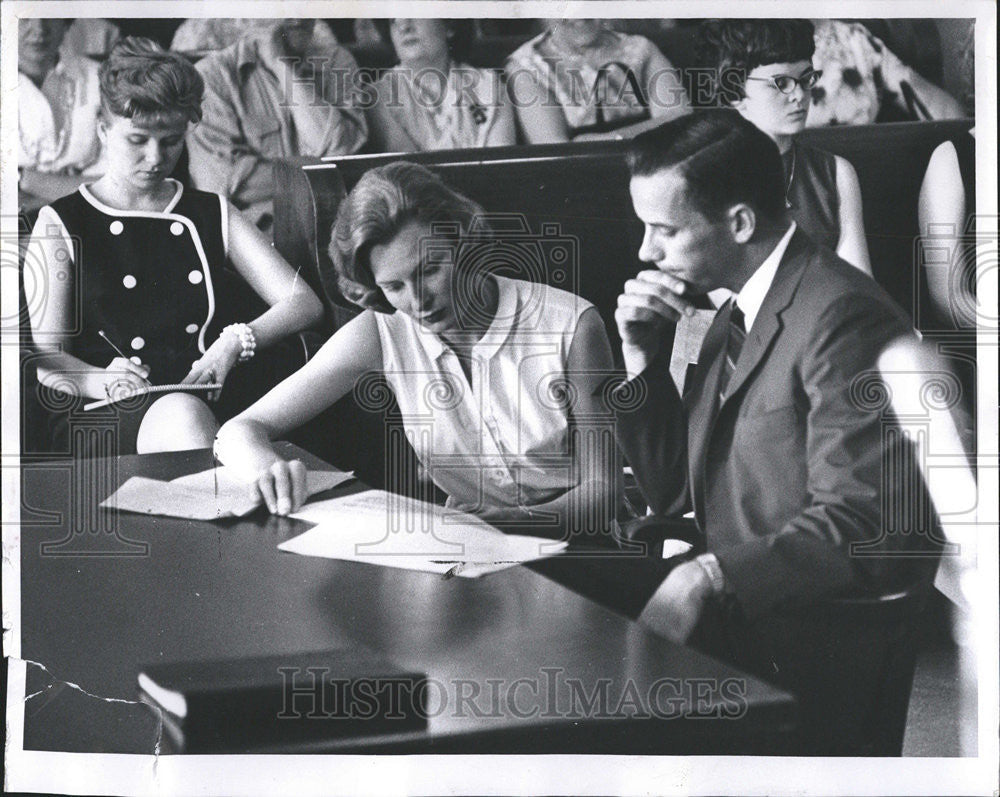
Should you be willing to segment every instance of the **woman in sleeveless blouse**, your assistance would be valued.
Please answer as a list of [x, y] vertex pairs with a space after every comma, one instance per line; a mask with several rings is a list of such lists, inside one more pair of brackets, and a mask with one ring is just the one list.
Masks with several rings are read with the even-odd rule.
[[[57, 445], [74, 416], [82, 423], [95, 416], [77, 413], [79, 399], [119, 399], [108, 409], [118, 430], [116, 454], [211, 447], [221, 406], [240, 409], [225, 388], [234, 381], [233, 369], [251, 359], [258, 347], [265, 348], [320, 319], [320, 301], [262, 236], [224, 197], [191, 189], [168, 177], [176, 166], [189, 125], [200, 121], [203, 81], [189, 61], [143, 38], [126, 38], [117, 43], [100, 70], [100, 135], [106, 153], [107, 171], [101, 178], [41, 209], [25, 256], [25, 284], [31, 294], [44, 297], [29, 307], [43, 400], [53, 411], [52, 437]], [[269, 307], [258, 318], [238, 318], [223, 269], [227, 261]], [[222, 384], [222, 388], [142, 394], [150, 386], [200, 384]]]
[[308, 364], [219, 431], [216, 455], [256, 484], [271, 513], [292, 513], [304, 500], [305, 470], [300, 461], [285, 462], [270, 443], [366, 383], [370, 374], [382, 374], [397, 398], [407, 435], [426, 473], [448, 497], [448, 505], [502, 524], [556, 518], [560, 535], [569, 528], [606, 529], [614, 516], [611, 498], [616, 469], [613, 436], [601, 396], [614, 365], [604, 325], [594, 306], [572, 294], [544, 284], [505, 277], [527, 251], [505, 258], [478, 205], [449, 188], [426, 168], [403, 161], [367, 171], [341, 205], [329, 248], [342, 294], [365, 310], [338, 330]]
[[861, 190], [855, 169], [846, 159], [796, 142], [794, 136], [804, 128], [811, 99], [811, 91], [820, 75], [812, 66], [811, 59], [815, 48], [812, 23], [807, 20], [775, 19], [715, 20], [704, 23], [700, 31], [702, 61], [715, 70], [719, 102], [734, 108], [773, 139], [781, 152], [786, 172], [786, 202], [791, 216], [810, 237], [834, 250], [842, 258], [870, 275], [871, 267], [863, 225]]

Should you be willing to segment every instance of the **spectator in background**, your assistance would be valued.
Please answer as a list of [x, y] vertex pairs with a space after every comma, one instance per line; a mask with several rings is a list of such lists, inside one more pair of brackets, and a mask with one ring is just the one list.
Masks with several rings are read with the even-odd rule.
[[106, 57], [121, 35], [119, 27], [107, 19], [97, 18], [78, 18], [73, 20], [65, 34], [60, 50], [62, 57], [79, 57], [102, 58]]
[[231, 46], [207, 56], [196, 64], [206, 83], [203, 121], [188, 137], [190, 175], [196, 188], [224, 194], [262, 230], [270, 230], [273, 220], [273, 162], [278, 159], [311, 158], [354, 153], [366, 143], [368, 127], [350, 76], [358, 68], [352, 55], [339, 45], [318, 54], [313, 48], [315, 19], [287, 19], [279, 21], [262, 34], [250, 34]]
[[586, 19], [551, 19], [546, 30], [517, 49], [507, 61], [508, 85], [524, 135], [530, 144], [596, 138], [625, 137], [688, 112], [688, 100], [680, 76], [663, 54], [646, 38], [612, 31], [602, 20]]
[[463, 62], [472, 40], [472, 20], [414, 19], [375, 20], [385, 39], [390, 39], [400, 63], [376, 83], [377, 100], [369, 115], [371, 137], [381, 151], [406, 152], [471, 147], [505, 146], [515, 144], [516, 132], [513, 110], [507, 102], [501, 74], [492, 70], [474, 68]]
[[884, 104], [894, 104], [910, 118], [915, 120], [961, 118], [966, 114], [960, 103], [945, 91], [919, 75], [914, 69], [905, 64], [862, 24], [828, 19], [815, 19], [815, 53], [812, 61], [815, 68], [824, 74], [812, 90], [812, 104], [807, 120], [808, 126], [869, 124], [875, 122]]
[[814, 241], [824, 244], [853, 265], [870, 275], [871, 266], [864, 232], [860, 184], [853, 166], [846, 159], [796, 142], [793, 136], [805, 127], [813, 88], [822, 77], [813, 60], [814, 42], [812, 25], [808, 20], [776, 19], [709, 20], [700, 27], [702, 62], [715, 70], [719, 103], [733, 107], [775, 141], [782, 156], [786, 182], [785, 201], [791, 215]]
[[[277, 20], [270, 18], [191, 18], [184, 21], [177, 29], [172, 40], [170, 49], [185, 52], [195, 52], [223, 49], [232, 45], [245, 36], [253, 34], [267, 34], [273, 27]], [[338, 46], [338, 42], [330, 28], [325, 22], [317, 20], [310, 49], [312, 53], [319, 54], [328, 53]]]
[[22, 18], [18, 23], [18, 134], [19, 206], [24, 210], [35, 210], [47, 203], [72, 192], [87, 179], [99, 175], [101, 148], [97, 133], [98, 112], [100, 107], [98, 65], [87, 58], [61, 56], [60, 49], [69, 21], [61, 19]]

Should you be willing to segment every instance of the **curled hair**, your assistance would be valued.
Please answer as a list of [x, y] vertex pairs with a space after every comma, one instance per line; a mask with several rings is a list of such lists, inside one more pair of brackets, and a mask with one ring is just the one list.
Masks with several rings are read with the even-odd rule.
[[676, 168], [686, 181], [686, 197], [691, 206], [708, 219], [718, 220], [735, 204], [746, 203], [764, 220], [776, 224], [784, 220], [785, 212], [783, 163], [776, 144], [764, 133], [734, 110], [721, 109], [699, 111], [666, 123], [633, 139], [626, 156], [631, 176], [651, 176], [663, 170]]
[[146, 123], [156, 122], [167, 116], [180, 114], [190, 122], [199, 122], [202, 116], [201, 104], [204, 91], [204, 80], [190, 61], [180, 54], [166, 51], [152, 40], [140, 37], [127, 37], [116, 43], [100, 70], [101, 107], [103, 114], [131, 118]]
[[814, 25], [807, 19], [728, 19], [724, 20], [709, 20], [702, 23], [699, 30], [698, 53], [700, 64], [713, 69], [716, 103], [723, 104], [735, 102], [745, 97], [745, 77], [757, 67], [777, 63], [792, 63], [811, 60], [815, 50]]
[[367, 171], [340, 205], [328, 250], [336, 272], [338, 286], [343, 296], [359, 306], [389, 313], [395, 310], [375, 283], [370, 264], [370, 252], [375, 245], [388, 244], [411, 220], [431, 225], [441, 225], [451, 228], [447, 234], [442, 234], [442, 240], [457, 240], [475, 228], [478, 235], [485, 232], [482, 226], [483, 209], [476, 203], [446, 186], [440, 178], [425, 167], [405, 161], [399, 161]]
[[[447, 30], [452, 34], [448, 41], [448, 48], [451, 58], [456, 61], [465, 61], [470, 53], [475, 33], [474, 20], [468, 19], [447, 18], [438, 20], [445, 24]], [[384, 42], [392, 47], [391, 30], [391, 19], [380, 18], [373, 20], [375, 26]]]

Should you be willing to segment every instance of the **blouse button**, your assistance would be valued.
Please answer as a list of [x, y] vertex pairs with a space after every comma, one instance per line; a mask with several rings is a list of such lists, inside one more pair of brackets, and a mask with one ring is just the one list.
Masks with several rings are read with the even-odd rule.
[[192, 270], [188, 276], [189, 282], [195, 285], [200, 284], [203, 279], [203, 275], [200, 271], [196, 270]]
[[138, 337], [133, 338], [131, 342], [131, 347], [135, 350], [140, 350], [144, 347], [145, 343], [144, 338], [136, 336]]
[[184, 230], [184, 226], [180, 221], [176, 221], [171, 224], [170, 228], [170, 232], [175, 236], [179, 236], [183, 234]]
[[191, 323], [193, 324], [188, 324], [185, 328], [186, 333], [191, 334], [197, 332], [199, 328], [197, 324]]
[[133, 289], [137, 284], [137, 280], [135, 276], [131, 275], [126, 275], [123, 279], [123, 284], [126, 289]]
[[110, 232], [114, 235], [120, 235], [123, 231], [124, 227], [123, 223], [119, 220], [113, 220], [109, 226]]

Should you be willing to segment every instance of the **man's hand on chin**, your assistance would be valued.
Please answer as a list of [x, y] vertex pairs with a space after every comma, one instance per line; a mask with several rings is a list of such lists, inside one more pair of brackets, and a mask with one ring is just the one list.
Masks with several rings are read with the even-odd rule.
[[645, 606], [638, 621], [655, 633], [678, 643], [686, 642], [698, 622], [706, 603], [713, 594], [712, 584], [703, 567], [694, 561], [688, 561], [673, 569]]

